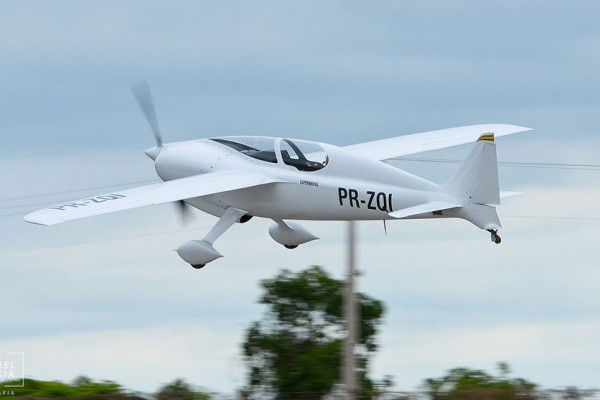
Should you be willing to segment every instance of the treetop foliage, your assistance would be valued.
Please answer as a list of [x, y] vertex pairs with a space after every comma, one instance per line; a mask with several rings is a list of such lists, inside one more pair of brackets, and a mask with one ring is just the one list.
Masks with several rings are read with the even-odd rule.
[[[275, 278], [262, 281], [263, 294], [259, 302], [267, 306], [267, 311], [262, 320], [253, 322], [247, 331], [243, 349], [245, 358], [249, 368], [248, 384], [245, 390], [247, 397], [284, 399], [319, 398], [328, 393], [340, 379], [342, 340], [346, 336], [343, 314], [344, 282], [330, 277], [321, 267], [314, 266], [297, 273], [286, 270], [281, 271]], [[356, 298], [361, 317], [358, 340], [363, 350], [357, 357], [361, 386], [365, 391], [373, 390], [374, 384], [367, 376], [368, 356], [377, 349], [375, 337], [384, 312], [384, 303], [360, 293]]]
[[210, 395], [195, 390], [192, 386], [182, 379], [177, 379], [174, 381], [164, 385], [160, 388], [156, 395], [156, 400], [210, 400]]
[[35, 398], [49, 398], [53, 397], [76, 398], [90, 398], [92, 397], [102, 399], [125, 399], [134, 397], [127, 397], [122, 386], [112, 381], [94, 381], [86, 377], [82, 376], [75, 379], [72, 384], [68, 384], [56, 381], [43, 381], [30, 379], [20, 380], [13, 382], [5, 382], [3, 386], [9, 385], [20, 386], [23, 382], [23, 387], [11, 387], [16, 397]]
[[[46, 381], [27, 379], [10, 382], [3, 382], [2, 385], [5, 389], [6, 398], [14, 398], [28, 400], [59, 398], [97, 400], [145, 400], [149, 397], [141, 397], [128, 391], [118, 384], [112, 381], [95, 381], [85, 376], [78, 376], [71, 384], [55, 381]], [[180, 378], [161, 387], [154, 397], [158, 400], [210, 400], [210, 395], [197, 390]], [[23, 385], [23, 387], [12, 387]], [[0, 397], [4, 398], [1, 393]]]
[[503, 361], [497, 364], [500, 374], [499, 376], [494, 376], [489, 374], [484, 371], [465, 368], [456, 368], [452, 369], [444, 376], [440, 378], [434, 379], [433, 378], [425, 380], [423, 386], [431, 400], [462, 400], [466, 399], [471, 400], [511, 400], [515, 399], [530, 400], [541, 399], [536, 392], [536, 384], [520, 378], [509, 378], [510, 368], [508, 364]]
[[[296, 274], [288, 270], [283, 270], [274, 278], [261, 281], [261, 285], [265, 291], [259, 302], [266, 305], [270, 314], [263, 322], [262, 327], [277, 331], [288, 331], [315, 340], [326, 339], [333, 336], [340, 337], [344, 336], [343, 300], [345, 287], [344, 281], [331, 278], [320, 266], [313, 266]], [[380, 301], [360, 293], [356, 295], [360, 318], [360, 343], [370, 352], [376, 351], [377, 345], [375, 341], [376, 329], [385, 311], [384, 304]], [[269, 327], [269, 321], [275, 325]]]

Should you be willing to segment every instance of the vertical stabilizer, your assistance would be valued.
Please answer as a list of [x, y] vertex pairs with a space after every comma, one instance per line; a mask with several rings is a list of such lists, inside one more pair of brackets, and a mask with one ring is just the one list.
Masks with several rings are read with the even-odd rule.
[[500, 201], [497, 159], [493, 133], [488, 133], [480, 136], [471, 151], [445, 186], [445, 191], [463, 204], [499, 205]]

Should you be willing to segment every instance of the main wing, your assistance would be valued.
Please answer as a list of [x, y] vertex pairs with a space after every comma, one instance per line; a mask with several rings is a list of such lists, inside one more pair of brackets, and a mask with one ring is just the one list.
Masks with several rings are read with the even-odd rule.
[[165, 203], [256, 186], [263, 185], [280, 181], [264, 175], [241, 171], [226, 171], [222, 172], [215, 172], [119, 191], [61, 204], [34, 212], [25, 216], [25, 220], [32, 223], [44, 225], [52, 225], [71, 220], [149, 205]]
[[513, 125], [499, 124], [486, 124], [482, 125], [473, 125], [432, 131], [373, 141], [347, 146], [343, 149], [380, 160], [384, 160], [425, 151], [434, 150], [474, 142], [482, 135], [488, 133], [492, 133], [497, 137], [532, 130], [529, 128]]

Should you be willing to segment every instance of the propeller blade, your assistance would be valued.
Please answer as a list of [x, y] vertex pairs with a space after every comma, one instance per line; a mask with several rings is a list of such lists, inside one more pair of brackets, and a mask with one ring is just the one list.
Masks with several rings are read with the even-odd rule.
[[156, 139], [157, 147], [161, 147], [163, 142], [161, 138], [154, 106], [148, 83], [144, 80], [132, 86], [131, 90], [147, 120]]
[[180, 201], [175, 202], [176, 205], [180, 216], [181, 224], [185, 227], [189, 226], [193, 221], [194, 220], [194, 216], [190, 206], [182, 200], [178, 200]]

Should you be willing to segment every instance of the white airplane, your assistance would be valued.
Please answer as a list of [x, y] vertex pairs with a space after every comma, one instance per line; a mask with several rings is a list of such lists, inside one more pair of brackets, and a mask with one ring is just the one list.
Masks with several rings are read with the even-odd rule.
[[[291, 220], [347, 221], [352, 220], [384, 220], [427, 218], [462, 218], [489, 232], [494, 243], [501, 243], [497, 231], [501, 226], [495, 207], [502, 198], [516, 193], [499, 191], [495, 137], [531, 130], [515, 125], [494, 124], [466, 126], [414, 134], [341, 147], [323, 143], [283, 138], [261, 137], [219, 137], [164, 144], [161, 139], [149, 89], [145, 82], [139, 82], [132, 90], [154, 133], [157, 145], [144, 151], [154, 162], [156, 171], [162, 182], [68, 202], [34, 212], [23, 217], [28, 222], [44, 225], [52, 225], [71, 220], [154, 204], [173, 202], [189, 205], [220, 218], [203, 239], [186, 241], [176, 251], [182, 259], [198, 269], [222, 256], [212, 244], [235, 223], [245, 223], [253, 217], [270, 218], [276, 223], [269, 228], [271, 238], [290, 249], [318, 238]], [[463, 144], [475, 141], [471, 151], [446, 184], [439, 185], [389, 165], [382, 161], [401, 156]]]

